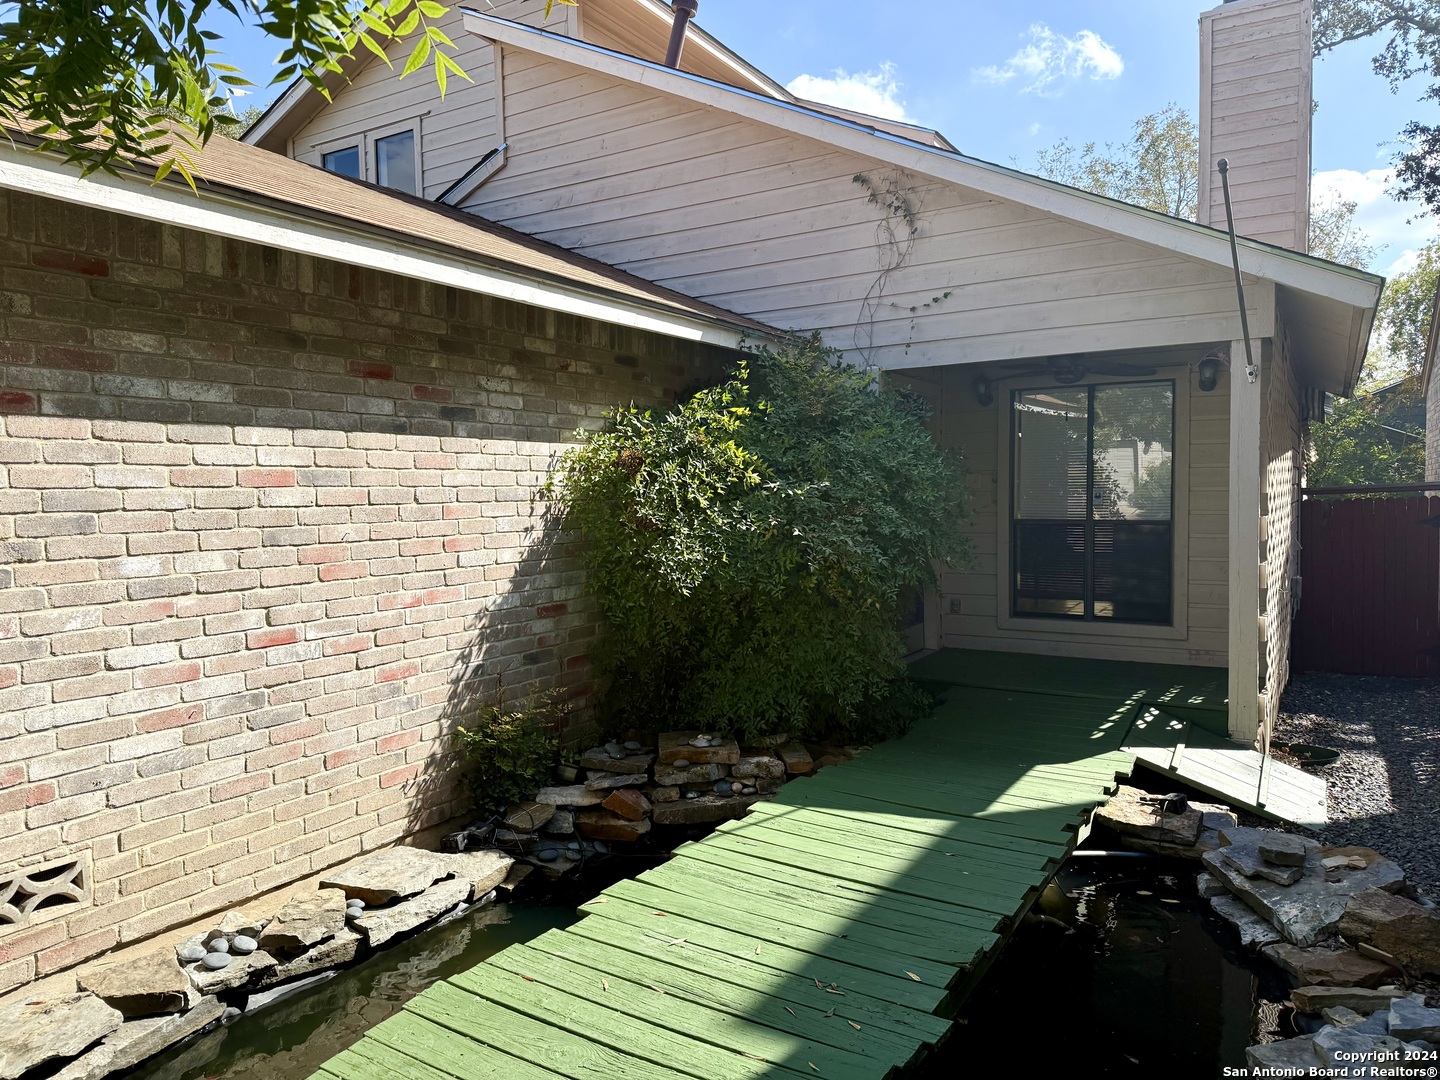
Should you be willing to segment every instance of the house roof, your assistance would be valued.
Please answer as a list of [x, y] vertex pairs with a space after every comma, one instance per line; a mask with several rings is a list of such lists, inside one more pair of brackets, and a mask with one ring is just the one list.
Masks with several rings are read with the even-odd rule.
[[[465, 28], [481, 37], [677, 96], [988, 195], [1228, 269], [1232, 260], [1227, 232], [1098, 195], [970, 156], [928, 140], [896, 134], [871, 118], [859, 119], [792, 99], [782, 100], [474, 10], [464, 9]], [[1293, 338], [1301, 354], [1310, 360], [1316, 385], [1345, 394], [1352, 391], [1364, 358], [1383, 277], [1243, 237], [1238, 240], [1239, 263], [1244, 274], [1274, 282]]]
[[654, 284], [607, 265], [470, 214], [342, 176], [242, 143], [217, 137], [201, 150], [191, 152], [198, 195], [175, 172], [157, 185], [149, 167], [118, 177], [96, 174], [85, 178], [57, 157], [13, 145], [0, 145], [0, 187], [8, 187], [351, 263], [679, 337], [733, 346], [746, 336], [772, 339], [780, 335], [771, 327]]

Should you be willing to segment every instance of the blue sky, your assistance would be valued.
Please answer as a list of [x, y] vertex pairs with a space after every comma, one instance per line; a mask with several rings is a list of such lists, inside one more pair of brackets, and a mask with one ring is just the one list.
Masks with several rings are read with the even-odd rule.
[[[1173, 101], [1195, 114], [1198, 94], [1198, 14], [1213, 4], [1206, 0], [1071, 0], [1013, 0], [1009, 3], [860, 3], [846, 0], [701, 0], [698, 23], [773, 77], [803, 93], [872, 111], [885, 110], [941, 130], [966, 154], [1027, 168], [1036, 152], [1064, 136], [1078, 143], [1122, 140], [1135, 119]], [[1435, 111], [1415, 101], [1424, 87], [1418, 83], [1396, 95], [1370, 69], [1369, 59], [1379, 46], [1360, 41], [1316, 61], [1314, 153], [1317, 187], [1343, 193], [1361, 204], [1359, 219], [1381, 249], [1372, 267], [1382, 273], [1405, 268], [1410, 252], [1438, 232], [1433, 221], [1406, 223], [1415, 210], [1386, 196], [1386, 171], [1396, 132], [1407, 122]], [[233, 33], [233, 25], [216, 24], [228, 36], [222, 46], [256, 83], [268, 82], [273, 44], [251, 30]], [[261, 86], [255, 96], [264, 103], [277, 91]], [[465, 6], [484, 7], [485, 0], [469, 0]]]

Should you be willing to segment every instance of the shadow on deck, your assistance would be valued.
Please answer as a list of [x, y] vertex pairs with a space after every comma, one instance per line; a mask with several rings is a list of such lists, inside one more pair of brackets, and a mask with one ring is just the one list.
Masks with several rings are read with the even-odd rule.
[[838, 767], [787, 785], [778, 796], [699, 842], [682, 845], [668, 863], [610, 888], [580, 909], [587, 915], [566, 930], [548, 932], [429, 989], [316, 1074], [334, 1080], [611, 1080], [757, 1080], [772, 1077], [881, 1078], [898, 1074], [946, 1036], [952, 1014], [1049, 878], [1086, 832], [1091, 814], [1135, 763], [1121, 747], [1136, 713], [1146, 704], [1223, 711], [1224, 670], [1065, 660], [991, 653], [940, 652], [916, 663], [915, 675], [945, 689], [935, 713], [908, 734]]

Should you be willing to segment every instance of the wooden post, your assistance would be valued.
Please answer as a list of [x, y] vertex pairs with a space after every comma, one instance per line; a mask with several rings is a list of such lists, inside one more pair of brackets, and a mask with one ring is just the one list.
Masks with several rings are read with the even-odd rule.
[[[1229, 732], [1232, 739], [1252, 744], [1259, 735], [1260, 702], [1259, 673], [1261, 478], [1261, 382], [1257, 368], [1252, 381], [1246, 367], [1245, 341], [1236, 339], [1230, 346], [1230, 392], [1228, 546], [1229, 608], [1228, 660]], [[1258, 366], [1262, 352], [1262, 342], [1252, 339], [1251, 346]]]

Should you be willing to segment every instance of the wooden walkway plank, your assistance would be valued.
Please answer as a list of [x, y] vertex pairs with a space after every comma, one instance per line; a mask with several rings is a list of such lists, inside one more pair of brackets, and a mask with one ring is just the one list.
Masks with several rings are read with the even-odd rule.
[[[439, 990], [442, 1003], [447, 989], [441, 982], [406, 1004], [405, 1010], [372, 1029], [363, 1042], [376, 1042], [411, 1059], [422, 1061], [461, 1080], [552, 1080], [569, 1074], [557, 1069], [552, 1071], [535, 1064], [522, 1040], [512, 1039], [509, 1027], [497, 1032], [494, 1042], [467, 1037], [457, 1038], [456, 1024], [474, 1027], [469, 1021], [459, 1018], [453, 1023], [437, 1024], [424, 1017], [433, 999], [422, 1001], [431, 990]], [[504, 1018], [490, 1014], [483, 1017], [499, 1029]], [[674, 1073], [659, 1073], [647, 1080], [674, 1080]], [[519, 1052], [513, 1056], [507, 1049]]]
[[694, 971], [633, 953], [603, 941], [591, 939], [576, 934], [548, 932], [529, 944], [536, 950], [590, 969], [594, 978], [621, 979], [648, 992], [693, 1003], [809, 1043], [827, 1046], [845, 1053], [877, 1058], [890, 1065], [901, 1055], [912, 1053], [922, 1041], [916, 1033], [900, 1035], [851, 1007], [848, 1002], [839, 1006], [836, 1015], [860, 1022], [867, 1035], [861, 1040], [849, 1023], [836, 1024], [819, 1009], [786, 1007], [785, 1000], [773, 997], [751, 985], [718, 980], [709, 972]]
[[[830, 1045], [792, 1036], [724, 1010], [679, 997], [660, 993], [615, 971], [601, 972], [556, 953], [521, 945], [503, 951], [493, 966], [530, 977], [557, 989], [630, 1016], [649, 1019], [685, 1036], [731, 1051], [750, 1055], [794, 1069], [796, 1062], [808, 1072], [804, 1062], [814, 1062], [826, 1077], [873, 1072], [876, 1063], [864, 1055]], [[850, 1032], [852, 1044], [863, 1042], [864, 1024], [859, 1032], [843, 1021], [834, 1027]], [[465, 987], [465, 976], [459, 976], [455, 983]], [[569, 935], [553, 934], [562, 939]]]

